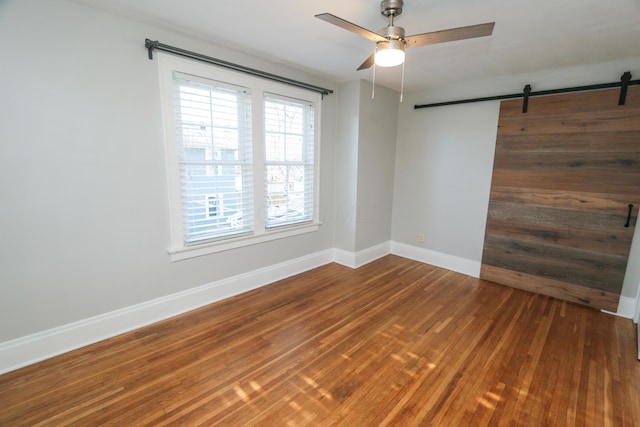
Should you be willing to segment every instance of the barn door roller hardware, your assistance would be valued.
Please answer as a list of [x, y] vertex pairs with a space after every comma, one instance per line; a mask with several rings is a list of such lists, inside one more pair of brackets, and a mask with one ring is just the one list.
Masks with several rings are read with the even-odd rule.
[[630, 72], [626, 72], [622, 75], [621, 80], [621, 87], [618, 105], [625, 105], [627, 92], [628, 87], [631, 81], [631, 74]]
[[529, 97], [531, 94], [531, 85], [527, 84], [524, 88], [523, 98], [523, 107], [522, 111], [523, 113], [527, 113], [528, 109], [528, 103]]
[[627, 220], [624, 226], [626, 228], [628, 228], [630, 225], [631, 218], [633, 206], [634, 206], [633, 204], [629, 204], [628, 207], [628, 213]]
[[541, 96], [565, 93], [586, 91], [606, 89], [620, 87], [620, 95], [618, 105], [625, 105], [627, 92], [628, 87], [634, 85], [640, 85], [640, 80], [631, 80], [631, 72], [627, 71], [621, 77], [621, 81], [617, 82], [564, 88], [533, 92], [530, 85], [526, 85], [522, 93], [493, 96], [458, 100], [427, 104], [414, 105], [414, 109], [428, 108], [435, 107], [488, 101], [524, 98], [523, 107], [523, 113], [526, 113], [528, 108], [528, 99], [533, 96]]

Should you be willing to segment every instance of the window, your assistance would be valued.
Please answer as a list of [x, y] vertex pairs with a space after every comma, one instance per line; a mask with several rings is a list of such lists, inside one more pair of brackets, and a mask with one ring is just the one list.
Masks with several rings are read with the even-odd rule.
[[318, 211], [318, 134], [320, 95], [314, 93], [162, 53], [158, 58], [165, 131], [169, 191], [172, 246], [169, 251], [176, 260], [255, 243], [317, 230], [319, 226]]
[[[249, 212], [252, 204], [252, 182], [251, 97], [245, 88], [228, 86], [219, 82], [193, 78], [174, 71], [173, 76], [174, 112], [180, 181], [184, 243], [188, 244], [248, 232], [252, 229], [251, 216], [244, 216], [244, 220], [232, 223], [231, 218], [245, 211]], [[225, 210], [221, 210], [220, 200], [224, 201]]]
[[313, 218], [314, 148], [314, 114], [313, 105], [308, 105], [298, 101], [282, 99], [270, 94], [264, 98], [265, 125], [265, 204], [267, 208], [267, 227], [309, 221]]

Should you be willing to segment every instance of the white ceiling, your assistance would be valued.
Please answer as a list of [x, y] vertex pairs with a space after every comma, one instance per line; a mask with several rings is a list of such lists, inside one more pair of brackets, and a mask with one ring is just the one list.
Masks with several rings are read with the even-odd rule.
[[[457, 82], [574, 66], [580, 66], [640, 57], [640, 0], [405, 0], [403, 13], [395, 22], [410, 35], [494, 21], [496, 25], [492, 36], [408, 49], [405, 70], [405, 91], [416, 91]], [[313, 17], [319, 13], [328, 12], [375, 32], [387, 24], [387, 19], [380, 15], [380, 0], [332, 0], [314, 1], [292, 0], [76, 0], [81, 3], [156, 24], [267, 59], [311, 71], [326, 79], [338, 82], [359, 79], [372, 80], [372, 69], [360, 71], [355, 70], [373, 51], [373, 42]], [[399, 91], [401, 67], [386, 69], [377, 67], [376, 82]], [[166, 44], [172, 44], [170, 40], [158, 40]]]

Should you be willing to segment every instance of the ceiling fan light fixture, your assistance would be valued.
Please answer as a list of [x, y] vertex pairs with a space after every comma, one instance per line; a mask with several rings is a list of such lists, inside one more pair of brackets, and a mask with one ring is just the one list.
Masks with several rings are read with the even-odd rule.
[[493, 33], [495, 22], [467, 26], [406, 36], [404, 28], [395, 25], [395, 20], [403, 13], [403, 0], [382, 0], [380, 6], [382, 15], [388, 19], [388, 25], [377, 32], [374, 32], [345, 20], [329, 13], [316, 14], [315, 17], [363, 37], [377, 43], [374, 53], [370, 54], [367, 58], [356, 70], [362, 70], [367, 69], [374, 65], [385, 67], [391, 67], [404, 64], [405, 58], [405, 49], [409, 47], [413, 48], [422, 46], [488, 36]]
[[377, 45], [375, 55], [375, 65], [383, 67], [392, 67], [404, 63], [405, 57], [405, 47], [403, 41], [393, 39], [385, 42], [377, 42]]

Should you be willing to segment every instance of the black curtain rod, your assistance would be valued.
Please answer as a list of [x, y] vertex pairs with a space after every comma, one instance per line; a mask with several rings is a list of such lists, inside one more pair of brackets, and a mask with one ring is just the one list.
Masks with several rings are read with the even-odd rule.
[[[626, 94], [626, 87], [632, 85], [640, 85], [640, 80], [631, 80], [631, 72], [625, 72], [622, 76], [620, 82], [608, 83], [573, 87], [540, 91], [535, 92], [531, 91], [531, 87], [527, 85], [522, 93], [521, 93], [466, 99], [427, 104], [414, 105], [414, 109], [428, 108], [435, 107], [462, 104], [489, 101], [522, 98], [529, 99], [527, 97], [548, 95], [575, 92], [596, 90], [620, 87], [622, 88], [620, 96], [619, 105], [624, 105]], [[526, 112], [526, 106], [523, 110]]]
[[194, 59], [241, 72], [255, 76], [301, 88], [316, 92], [325, 95], [333, 93], [333, 90], [327, 89], [273, 74], [218, 59], [158, 42], [146, 38], [145, 46], [148, 50], [149, 59], [153, 60], [153, 51], [154, 49], [163, 51]]

